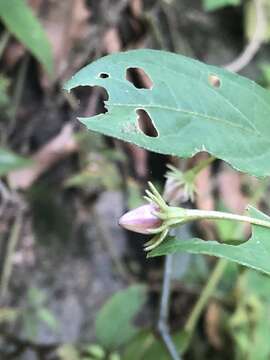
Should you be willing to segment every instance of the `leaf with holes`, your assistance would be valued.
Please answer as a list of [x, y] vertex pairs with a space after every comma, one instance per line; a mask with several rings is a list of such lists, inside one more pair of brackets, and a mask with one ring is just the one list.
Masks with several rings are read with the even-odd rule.
[[[100, 86], [106, 89], [110, 99], [105, 102], [108, 112], [89, 118], [80, 118], [81, 122], [86, 125], [88, 129], [136, 144], [152, 151], [184, 157], [189, 157], [201, 151], [206, 151], [226, 161], [238, 170], [259, 176], [270, 175], [270, 93], [252, 81], [226, 71], [176, 54], [154, 50], [136, 50], [127, 52], [110, 55], [96, 61], [79, 71], [66, 85], [67, 90], [80, 86]], [[145, 76], [151, 80], [152, 87], [138, 88], [125, 76], [129, 68], [137, 68], [145, 72]], [[141, 113], [146, 114], [151, 118], [156, 134], [152, 132], [153, 136], [141, 126], [138, 118]]]
[[[249, 241], [247, 241], [239, 245], [232, 245], [219, 243], [215, 241], [205, 241], [197, 238], [186, 240], [178, 239], [174, 237], [169, 238], [157, 248], [151, 251], [151, 253], [147, 256], [152, 257], [170, 254], [178, 252], [186, 252], [198, 254], [204, 254], [211, 255], [230, 260], [257, 270], [261, 271], [270, 275], [270, 229], [252, 224], [252, 236]], [[269, 217], [254, 208], [250, 207], [249, 210], [250, 216], [260, 219], [270, 221]]]

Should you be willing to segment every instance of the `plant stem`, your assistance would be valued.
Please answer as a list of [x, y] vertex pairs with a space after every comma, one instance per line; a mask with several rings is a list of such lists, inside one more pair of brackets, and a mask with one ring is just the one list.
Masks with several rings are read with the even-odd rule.
[[28, 66], [29, 64], [30, 58], [28, 54], [27, 54], [22, 61], [21, 65], [18, 72], [18, 76], [16, 82], [15, 89], [13, 97], [13, 106], [11, 114], [11, 119], [12, 123], [14, 123], [19, 105], [22, 97], [24, 85], [25, 80]]
[[211, 297], [217, 286], [223, 274], [228, 263], [229, 262], [225, 259], [219, 259], [216, 264], [214, 269], [211, 274], [209, 279], [203, 290], [188, 319], [185, 326], [185, 331], [190, 335], [192, 335], [201, 314], [210, 297]]
[[6, 31], [5, 31], [1, 37], [0, 40], [0, 59], [1, 59], [3, 54], [5, 50], [7, 45], [10, 38], [10, 33]]
[[270, 221], [264, 220], [259, 219], [247, 216], [239, 215], [230, 213], [215, 211], [211, 211], [192, 209], [186, 209], [184, 217], [186, 217], [187, 222], [194, 220], [206, 219], [215, 220], [224, 220], [235, 221], [246, 222], [251, 224], [260, 226], [270, 228]]
[[167, 349], [170, 355], [172, 360], [181, 360], [181, 357], [176, 348], [170, 334], [168, 323], [169, 311], [170, 293], [171, 279], [172, 267], [173, 255], [167, 255], [165, 258], [164, 272], [163, 279], [162, 290], [160, 302], [160, 310], [158, 324], [158, 330]]
[[12, 268], [12, 256], [14, 253], [20, 234], [23, 223], [23, 218], [21, 210], [19, 210], [19, 212], [12, 227], [10, 236], [8, 240], [6, 253], [1, 276], [0, 287], [0, 301], [4, 301], [7, 293], [9, 281], [10, 279]]
[[217, 211], [213, 211], [193, 209], [186, 209], [179, 207], [169, 207], [168, 212], [164, 216], [160, 216], [161, 219], [166, 220], [168, 225], [174, 227], [186, 223], [193, 221], [200, 220], [206, 220], [204, 219], [213, 220], [223, 220], [243, 222], [263, 227], [270, 228], [270, 221], [251, 217], [247, 216]]

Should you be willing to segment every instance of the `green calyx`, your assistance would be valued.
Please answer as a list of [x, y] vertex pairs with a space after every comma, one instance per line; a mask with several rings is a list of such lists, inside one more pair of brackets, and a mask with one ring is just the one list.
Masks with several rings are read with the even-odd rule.
[[150, 230], [149, 229], [149, 233], [156, 235], [149, 241], [145, 245], [145, 251], [151, 250], [158, 246], [166, 237], [170, 229], [175, 226], [185, 222], [187, 218], [186, 217], [186, 213], [185, 209], [178, 207], [174, 207], [168, 206], [153, 184], [150, 182], [148, 183], [150, 190], [145, 191], [146, 195], [144, 198], [150, 203], [155, 204], [158, 209], [152, 213], [157, 217], [163, 221], [160, 227]]

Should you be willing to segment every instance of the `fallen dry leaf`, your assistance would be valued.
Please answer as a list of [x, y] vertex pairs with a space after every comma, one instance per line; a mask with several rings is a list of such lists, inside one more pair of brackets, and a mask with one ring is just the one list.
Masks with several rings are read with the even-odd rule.
[[131, 0], [130, 3], [130, 5], [131, 11], [134, 17], [138, 17], [142, 14], [143, 10], [143, 7], [142, 0]]
[[14, 189], [26, 189], [30, 187], [40, 175], [50, 168], [54, 164], [63, 158], [69, 155], [74, 152], [78, 150], [78, 145], [75, 140], [73, 136], [73, 128], [71, 124], [66, 124], [62, 129], [60, 133], [54, 138], [42, 147], [37, 153], [32, 156], [33, 165], [27, 167], [13, 172], [9, 173], [8, 178], [9, 185]]
[[103, 44], [104, 52], [109, 54], [112, 53], [121, 51], [122, 47], [122, 45], [119, 34], [118, 29], [115, 27], [111, 27], [111, 28], [107, 30], [104, 36], [103, 40]]
[[[87, 8], [85, 0], [75, 0], [56, 1], [50, 0], [47, 13], [43, 21], [43, 23], [49, 39], [52, 45], [53, 53], [55, 64], [55, 72], [54, 81], [68, 76], [65, 72], [66, 72], [69, 66], [71, 53], [77, 43], [86, 39], [89, 33], [89, 19], [91, 15], [90, 10]], [[49, 80], [45, 78], [43, 81], [43, 85], [47, 86], [46, 82]], [[74, 68], [69, 71], [73, 72]]]

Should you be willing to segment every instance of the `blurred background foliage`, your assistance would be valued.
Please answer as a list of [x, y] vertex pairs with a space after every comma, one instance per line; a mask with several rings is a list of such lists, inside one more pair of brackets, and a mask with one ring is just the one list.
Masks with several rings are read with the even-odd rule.
[[[256, 27], [258, 1], [248, 0], [65, 0], [0, 0], [0, 193], [0, 359], [121, 360], [170, 359], [156, 331], [163, 259], [146, 260], [142, 247], [143, 237], [125, 232], [118, 227], [117, 221], [124, 211], [142, 204], [142, 195], [147, 181], [152, 180], [161, 190], [168, 162], [183, 170], [192, 166], [205, 157], [202, 153], [189, 161], [154, 154], [132, 145], [87, 132], [75, 119], [81, 115], [92, 115], [105, 111], [103, 101], [108, 95], [100, 88], [82, 88], [69, 95], [62, 90], [63, 84], [79, 68], [103, 55], [122, 50], [147, 47], [172, 51], [221, 66], [232, 62], [253, 39]], [[182, 330], [214, 267], [215, 259], [201, 256], [182, 255], [175, 256], [170, 311], [170, 323], [175, 344], [180, 351], [186, 347], [185, 359], [240, 359], [261, 360], [270, 358], [270, 283], [268, 276], [231, 264], [227, 266], [217, 287], [200, 315], [191, 339], [185, 344]], [[269, 213], [269, 183], [236, 172], [224, 163], [217, 161], [198, 176], [195, 207], [243, 212], [247, 203], [256, 204]], [[241, 69], [240, 73], [270, 88], [270, 0], [259, 0], [266, 26], [254, 55]], [[248, 230], [236, 224], [203, 222], [189, 229], [192, 235], [201, 234], [210, 239], [241, 241], [248, 236]], [[147, 81], [144, 75], [138, 72], [131, 75], [131, 81], [138, 86], [145, 86]]]

